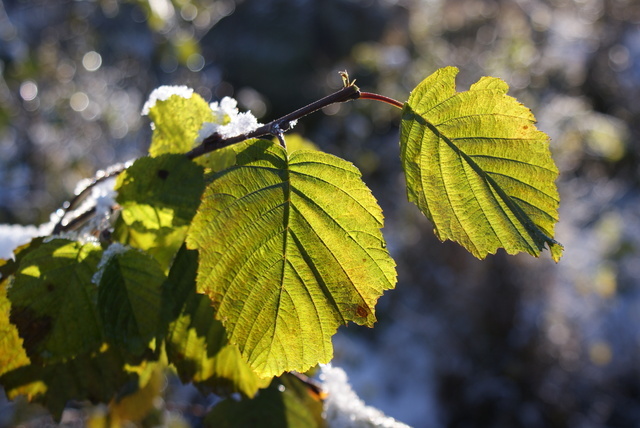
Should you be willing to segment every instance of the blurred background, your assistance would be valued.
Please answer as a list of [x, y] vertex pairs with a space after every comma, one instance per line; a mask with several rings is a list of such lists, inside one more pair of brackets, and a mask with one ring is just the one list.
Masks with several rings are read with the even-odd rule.
[[558, 184], [562, 200], [556, 237], [565, 247], [565, 256], [556, 266], [549, 257], [506, 256], [503, 252], [479, 262], [454, 243], [439, 243], [429, 223], [406, 199], [398, 152], [399, 111], [390, 106], [363, 100], [329, 108], [302, 120], [295, 129], [323, 149], [357, 164], [385, 212], [387, 245], [398, 263], [399, 284], [379, 300], [377, 328], [345, 327], [335, 336], [335, 365], [344, 368], [361, 399], [401, 421], [419, 427], [640, 427], [640, 193], [638, 188], [640, 144], [640, 3], [636, 0], [162, 0], [26, 1], [0, 0], [0, 223], [39, 224], [71, 197], [77, 182], [116, 162], [144, 155], [150, 139], [149, 121], [139, 113], [149, 93], [160, 84], [188, 84], [209, 102], [231, 95], [265, 123], [341, 87], [338, 71], [346, 69], [361, 88], [405, 101], [414, 85], [441, 66], [459, 66], [459, 91], [486, 74], [502, 78], [511, 86], [511, 94], [533, 110], [541, 129], [551, 136], [551, 150], [561, 172]]

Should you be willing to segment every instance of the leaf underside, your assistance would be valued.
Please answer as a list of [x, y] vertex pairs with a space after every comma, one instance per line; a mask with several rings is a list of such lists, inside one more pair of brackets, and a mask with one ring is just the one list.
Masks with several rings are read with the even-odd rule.
[[509, 87], [502, 80], [485, 76], [464, 92], [456, 92], [455, 80], [458, 70], [453, 67], [447, 67], [426, 78], [412, 93], [403, 110], [401, 130], [401, 159], [406, 176], [408, 196], [432, 222], [438, 239], [457, 241], [479, 259], [502, 248], [510, 254], [524, 252], [538, 256], [545, 246], [549, 248], [553, 259], [557, 262], [562, 254], [562, 246], [553, 239], [555, 224], [558, 220], [559, 197], [555, 183], [558, 171], [550, 155], [548, 136], [535, 128], [535, 119], [530, 110], [506, 94]]
[[370, 327], [375, 321], [374, 306], [383, 291], [392, 288], [396, 282], [395, 264], [389, 255], [380, 231], [383, 223], [382, 213], [371, 193], [361, 180], [359, 171], [350, 163], [325, 153], [302, 150], [289, 155], [281, 147], [265, 141], [258, 141], [237, 155], [237, 165], [218, 174], [203, 195], [203, 200], [187, 237], [187, 246], [199, 250], [200, 262], [197, 279], [198, 292], [209, 295], [217, 311], [216, 316], [225, 326], [230, 342], [236, 344], [253, 369], [260, 375], [266, 377], [293, 370], [304, 371], [319, 362], [329, 361], [332, 356], [331, 338], [338, 326], [351, 320]]

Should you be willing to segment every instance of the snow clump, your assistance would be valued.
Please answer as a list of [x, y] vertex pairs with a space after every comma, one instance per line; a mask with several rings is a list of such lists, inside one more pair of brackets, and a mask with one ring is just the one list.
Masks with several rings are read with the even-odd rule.
[[222, 138], [229, 138], [248, 133], [255, 130], [261, 125], [255, 116], [250, 112], [239, 112], [237, 106], [237, 101], [229, 97], [225, 97], [219, 102], [210, 103], [210, 106], [214, 115], [216, 122], [204, 122], [195, 143], [202, 143], [203, 140], [217, 132]]
[[144, 116], [149, 115], [150, 109], [154, 107], [157, 101], [165, 101], [173, 95], [177, 95], [186, 99], [190, 99], [193, 94], [193, 89], [183, 85], [177, 86], [164, 85], [153, 90], [149, 97], [147, 101], [144, 105], [141, 114]]
[[347, 375], [343, 369], [334, 367], [330, 364], [320, 365], [321, 369], [321, 373], [319, 377], [323, 384], [323, 390], [327, 393], [327, 397], [324, 402], [324, 417], [330, 427], [343, 428], [358, 428], [373, 427], [396, 428], [408, 428], [408, 425], [402, 423], [392, 418], [385, 415], [378, 409], [368, 406], [358, 397], [349, 384]]

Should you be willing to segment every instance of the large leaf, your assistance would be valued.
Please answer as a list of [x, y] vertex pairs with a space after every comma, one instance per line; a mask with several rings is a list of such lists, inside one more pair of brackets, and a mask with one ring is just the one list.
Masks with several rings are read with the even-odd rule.
[[170, 325], [166, 343], [166, 349], [169, 362], [174, 364], [183, 382], [192, 382], [205, 391], [213, 391], [222, 395], [227, 395], [232, 392], [239, 392], [248, 397], [253, 397], [259, 388], [268, 386], [270, 379], [260, 379], [253, 371], [241, 356], [237, 347], [228, 343], [225, 330], [220, 321], [214, 319], [215, 312], [208, 297], [195, 292], [196, 270], [198, 265], [197, 252], [183, 247], [178, 254], [170, 272], [169, 278], [171, 286], [170, 299], [174, 304], [174, 320]]
[[338, 326], [351, 320], [369, 326], [375, 322], [374, 305], [384, 290], [392, 288], [396, 282], [395, 264], [389, 255], [380, 231], [384, 221], [381, 210], [353, 165], [331, 155], [315, 151], [298, 151], [288, 155], [281, 147], [270, 142], [259, 141], [237, 155], [237, 165], [217, 174], [206, 190], [200, 207], [187, 237], [187, 245], [199, 249], [198, 291], [209, 296], [217, 310], [216, 316], [224, 324], [231, 342], [235, 344], [257, 373], [263, 376], [277, 375], [287, 370], [303, 371], [319, 362], [329, 361], [332, 356], [331, 338]]
[[90, 281], [102, 254], [99, 246], [90, 243], [85, 245], [75, 242], [62, 239], [55, 239], [41, 245], [24, 256], [15, 275], [15, 279], [7, 294], [11, 304], [11, 321], [17, 328], [24, 341], [24, 347], [32, 362], [44, 362], [51, 363], [73, 357], [80, 353], [97, 350], [103, 342], [102, 332], [95, 305], [98, 287]]
[[502, 247], [509, 253], [525, 252], [538, 256], [545, 245], [549, 247], [553, 260], [558, 261], [562, 253], [562, 246], [553, 239], [554, 227], [558, 219], [559, 198], [555, 183], [558, 171], [550, 155], [547, 135], [536, 129], [533, 113], [515, 99], [506, 95], [509, 86], [499, 78], [483, 77], [467, 91], [458, 93], [455, 88], [456, 67], [446, 67], [428, 77], [415, 88], [403, 110], [401, 133], [401, 159], [406, 175], [408, 196], [433, 223], [437, 236], [442, 240], [450, 239], [459, 243], [477, 257], [482, 258]]

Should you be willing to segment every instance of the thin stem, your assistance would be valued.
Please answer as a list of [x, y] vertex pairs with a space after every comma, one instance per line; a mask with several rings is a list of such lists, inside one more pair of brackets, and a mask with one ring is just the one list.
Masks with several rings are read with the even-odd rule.
[[368, 92], [360, 92], [360, 99], [367, 99], [379, 101], [383, 102], [401, 109], [404, 107], [404, 104], [392, 98], [377, 94]]

